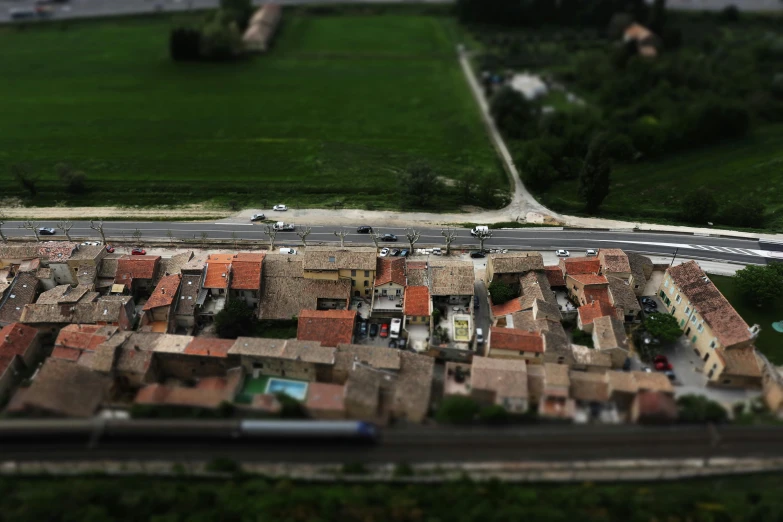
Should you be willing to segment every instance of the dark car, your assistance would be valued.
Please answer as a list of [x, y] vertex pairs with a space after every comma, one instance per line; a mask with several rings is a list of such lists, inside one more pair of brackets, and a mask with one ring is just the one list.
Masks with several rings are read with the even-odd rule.
[[359, 226], [357, 229], [357, 233], [372, 233], [373, 231], [372, 227], [370, 226]]
[[381, 238], [382, 241], [393, 242], [397, 241], [398, 239], [396, 235], [389, 233], [385, 233]]
[[654, 314], [658, 313], [658, 310], [654, 308], [650, 307], [645, 307], [644, 310], [645, 313], [650, 314]]
[[399, 256], [402, 250], [394, 248], [396, 249], [392, 249], [390, 253], [390, 256]]
[[370, 337], [376, 337], [378, 334], [379, 327], [377, 323], [372, 323], [370, 326], [369, 331]]
[[473, 251], [475, 252], [471, 252], [470, 257], [475, 259], [476, 258], [484, 258], [486, 257], [485, 253], [484, 253], [480, 251]]
[[359, 335], [363, 337], [367, 335], [368, 331], [367, 323], [365, 322], [360, 322], [359, 325], [358, 331]]
[[657, 307], [657, 305], [652, 297], [646, 296], [641, 298], [640, 300], [642, 304], [651, 306], [656, 307]]
[[54, 228], [47, 227], [43, 227], [38, 229], [38, 233], [41, 235], [55, 235], [56, 231]]
[[402, 257], [407, 257], [409, 254], [409, 250], [407, 249], [402, 249], [399, 254]]

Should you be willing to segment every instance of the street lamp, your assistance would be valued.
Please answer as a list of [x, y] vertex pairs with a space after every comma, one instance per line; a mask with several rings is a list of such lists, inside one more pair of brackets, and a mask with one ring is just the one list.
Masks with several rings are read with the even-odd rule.
[[678, 251], [678, 246], [675, 250], [674, 254], [670, 263], [670, 267], [672, 266], [675, 259], [677, 255]]

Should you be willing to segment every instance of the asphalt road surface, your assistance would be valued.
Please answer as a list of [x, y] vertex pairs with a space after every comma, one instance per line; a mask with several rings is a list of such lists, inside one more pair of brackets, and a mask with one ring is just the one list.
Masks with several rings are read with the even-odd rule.
[[[746, 264], [766, 264], [765, 253], [756, 240], [664, 233], [621, 231], [561, 230], [542, 228], [524, 228], [522, 229], [494, 230], [492, 238], [485, 242], [485, 248], [545, 251], [557, 249], [579, 250], [605, 248], [616, 248], [652, 255], [672, 256], [676, 252], [679, 258], [728, 261]], [[103, 223], [107, 238], [118, 240], [131, 240], [136, 229], [142, 232], [142, 244], [145, 239], [169, 239], [169, 231], [178, 239], [201, 239], [204, 232], [209, 239], [233, 239], [266, 241], [263, 224], [237, 223], [149, 222], [132, 222], [112, 221]], [[338, 226], [313, 226], [307, 240], [308, 244], [331, 243], [339, 240], [334, 234]], [[420, 227], [421, 237], [416, 247], [435, 246], [445, 247], [440, 228]], [[451, 247], [457, 249], [478, 249], [478, 241], [470, 235], [469, 229], [454, 229], [458, 237]], [[100, 239], [99, 233], [89, 228], [90, 222], [75, 222], [70, 232], [72, 238], [87, 239]], [[20, 228], [21, 221], [8, 221], [2, 228], [8, 237], [34, 237], [30, 230]], [[372, 245], [371, 235], [356, 233], [356, 227], [350, 227], [345, 245]], [[408, 247], [404, 228], [375, 228], [376, 232], [392, 233], [398, 236], [397, 243], [381, 243], [385, 246]], [[279, 232], [276, 237], [276, 246], [296, 246], [302, 244], [295, 232]], [[57, 228], [57, 221], [39, 221], [37, 226]], [[66, 239], [58, 229], [56, 236], [41, 236], [42, 239]], [[376, 226], [372, 223], [356, 223], [362, 225]]]
[[644, 427], [632, 426], [532, 426], [519, 428], [424, 428], [387, 430], [377, 445], [364, 445], [353, 442], [288, 443], [284, 441], [174, 440], [141, 440], [108, 442], [83, 440], [54, 442], [4, 441], [0, 448], [0, 460], [83, 460], [116, 459], [208, 460], [220, 456], [247, 462], [436, 462], [547, 461], [732, 457], [783, 457], [783, 428], [776, 426], [728, 426], [715, 429], [705, 426]]

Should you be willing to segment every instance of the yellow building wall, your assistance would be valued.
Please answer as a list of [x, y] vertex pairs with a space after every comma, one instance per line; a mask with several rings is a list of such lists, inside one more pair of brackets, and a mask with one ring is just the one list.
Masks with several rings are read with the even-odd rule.
[[339, 278], [337, 271], [309, 271], [305, 270], [303, 273], [303, 278], [313, 279], [326, 280], [337, 281]]
[[713, 352], [717, 348], [725, 348], [716, 337], [711, 329], [691, 303], [684, 297], [680, 290], [667, 273], [660, 286], [658, 296], [664, 303], [669, 313], [674, 316], [689, 341], [700, 357], [704, 359], [705, 354]]
[[365, 295], [365, 289], [369, 290], [366, 294], [369, 297], [372, 293], [375, 277], [375, 270], [355, 270], [355, 276], [352, 269], [341, 269], [339, 272], [339, 278], [346, 278], [352, 280], [351, 295], [355, 295], [355, 291], [359, 291], [362, 296], [366, 296]]
[[488, 357], [500, 359], [523, 359], [529, 364], [543, 364], [543, 354], [538, 352], [521, 352], [517, 350], [510, 350], [491, 348], [490, 347]]

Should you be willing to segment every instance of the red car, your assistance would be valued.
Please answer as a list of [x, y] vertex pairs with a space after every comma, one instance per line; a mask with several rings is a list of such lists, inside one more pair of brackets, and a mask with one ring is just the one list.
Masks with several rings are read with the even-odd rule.
[[114, 253], [115, 249], [113, 246], [107, 244], [105, 248], [108, 253]]
[[654, 357], [654, 361], [655, 369], [659, 371], [672, 371], [672, 366], [669, 362], [666, 356], [659, 354]]
[[130, 253], [133, 255], [146, 255], [146, 250], [142, 248], [133, 248], [132, 252]]
[[380, 337], [384, 338], [388, 336], [389, 332], [389, 325], [385, 323], [381, 325], [380, 336]]

